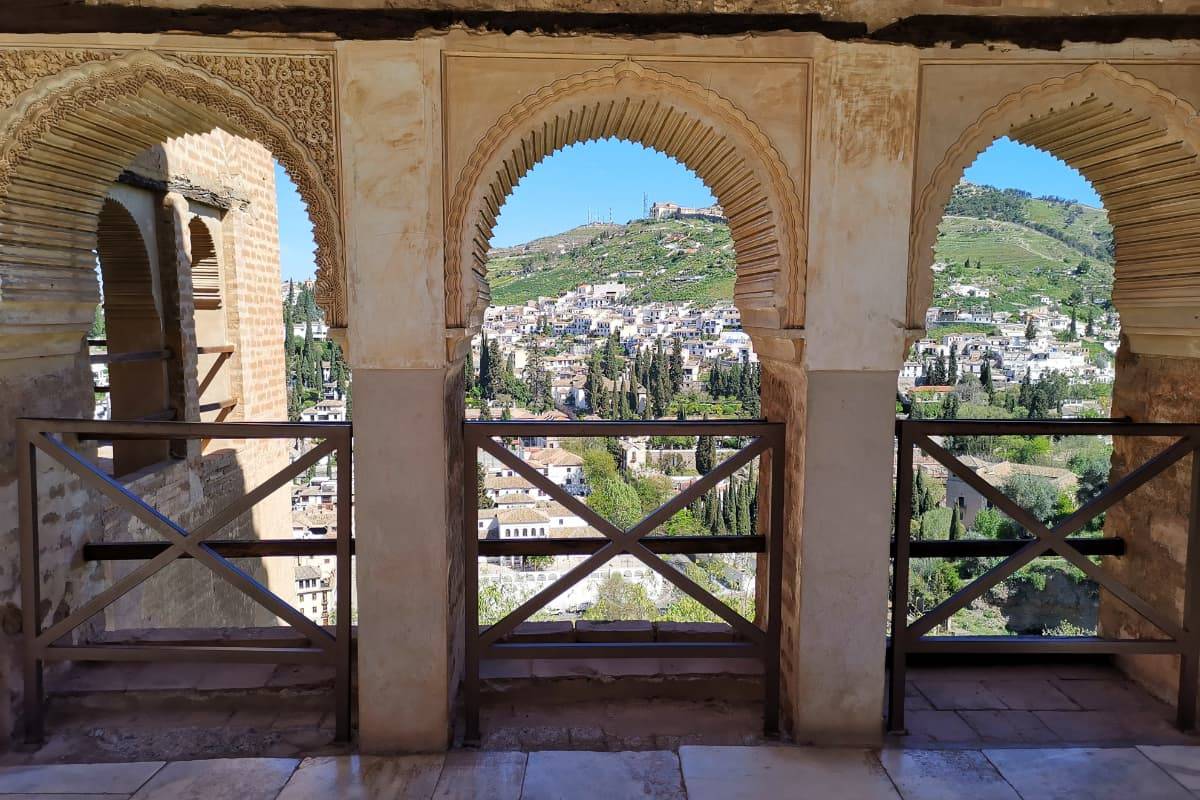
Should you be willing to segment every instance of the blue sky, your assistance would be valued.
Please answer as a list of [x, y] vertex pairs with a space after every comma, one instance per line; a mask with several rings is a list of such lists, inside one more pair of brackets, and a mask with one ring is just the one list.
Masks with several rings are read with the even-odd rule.
[[[663, 154], [629, 142], [607, 140], [570, 146], [538, 164], [522, 179], [502, 209], [492, 238], [495, 246], [510, 246], [585, 224], [592, 217], [623, 223], [643, 216], [643, 202], [670, 201], [689, 206], [703, 206], [716, 202], [706, 186], [689, 170]], [[1100, 199], [1082, 175], [1045, 152], [1001, 138], [988, 148], [964, 174], [972, 183], [1027, 190], [1036, 196], [1055, 195], [1098, 207]], [[285, 278], [308, 278], [314, 274], [312, 229], [305, 208], [285, 170], [276, 165], [282, 271]]]
[[990, 185], [1003, 189], [1012, 188], [1028, 191], [1035, 196], [1054, 195], [1095, 207], [1102, 206], [1100, 198], [1086, 179], [1078, 172], [1044, 151], [1002, 137], [994, 142], [964, 173], [964, 177], [972, 183]]

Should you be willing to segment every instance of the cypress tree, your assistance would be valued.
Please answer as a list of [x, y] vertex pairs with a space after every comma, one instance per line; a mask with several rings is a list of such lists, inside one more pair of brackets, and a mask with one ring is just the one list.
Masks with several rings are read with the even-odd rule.
[[466, 394], [472, 392], [475, 386], [475, 374], [473, 350], [468, 347], [464, 367], [464, 381]]
[[750, 535], [752, 531], [750, 516], [750, 498], [751, 488], [750, 483], [747, 481], [739, 484], [737, 513], [737, 526], [739, 535]]
[[953, 385], [957, 383], [959, 377], [957, 353], [958, 349], [957, 344], [951, 346], [946, 376], [945, 385]]
[[1072, 307], [1071, 312], [1070, 324], [1069, 326], [1068, 333], [1069, 337], [1072, 341], [1078, 339], [1077, 322], [1077, 311], [1075, 307]]
[[697, 472], [702, 476], [707, 474], [715, 467], [715, 444], [712, 436], [698, 436], [695, 454]]
[[1037, 335], [1037, 327], [1034, 318], [1030, 316], [1027, 323], [1025, 334], [1025, 338], [1030, 341], [1034, 340]]
[[966, 529], [962, 519], [959, 506], [956, 503], [953, 507], [948, 536], [949, 540], [955, 541], [963, 537], [966, 533]]
[[674, 336], [673, 341], [669, 367], [670, 393], [671, 399], [682, 390], [683, 374], [683, 364], [681, 340], [679, 336]]
[[727, 484], [723, 499], [723, 520], [725, 528], [730, 534], [735, 534], [738, 532], [737, 523], [737, 503], [734, 493], [734, 481], [731, 477]]
[[481, 337], [480, 350], [480, 357], [478, 381], [481, 396], [485, 399], [491, 399], [495, 397], [494, 376], [495, 365], [492, 359], [492, 350], [485, 334]]
[[995, 391], [992, 375], [990, 353], [984, 359], [981, 366], [980, 379], [982, 386], [990, 399], [994, 397]]
[[1089, 307], [1085, 330], [1085, 335], [1091, 337], [1095, 335], [1094, 312]]

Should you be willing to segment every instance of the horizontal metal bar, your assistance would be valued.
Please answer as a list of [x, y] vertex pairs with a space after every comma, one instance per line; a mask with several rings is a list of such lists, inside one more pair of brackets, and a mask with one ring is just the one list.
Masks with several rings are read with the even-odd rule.
[[[766, 552], [767, 541], [765, 536], [757, 535], [737, 536], [698, 535], [673, 537], [661, 536], [649, 537], [639, 540], [652, 552], [658, 554], [760, 553]], [[584, 537], [569, 539], [526, 539], [480, 540], [478, 544], [478, 555], [491, 557], [510, 556], [566, 555], [590, 555], [612, 541], [604, 537]]]
[[111, 386], [107, 385], [97, 385], [92, 388], [95, 393], [111, 393]]
[[37, 655], [47, 661], [199, 662], [333, 664], [334, 651], [320, 648], [292, 647], [268, 647], [149, 645], [105, 645], [48, 646], [40, 649]]
[[905, 650], [910, 653], [965, 654], [1166, 654], [1182, 652], [1188, 645], [1172, 640], [1118, 640], [1095, 637], [1045, 637], [1036, 636], [931, 636], [908, 639], [905, 643]]
[[1080, 419], [1004, 420], [990, 419], [920, 420], [896, 419], [896, 431], [906, 427], [914, 435], [947, 435], [970, 436], [1001, 435], [1076, 435], [1185, 436], [1200, 433], [1200, 424], [1157, 422], [1131, 422], [1124, 419], [1100, 420]]
[[[969, 539], [965, 540], [914, 540], [909, 543], [910, 558], [941, 558], [945, 559], [1003, 557], [1014, 555], [1032, 541], [1028, 539]], [[1126, 552], [1126, 541], [1119, 537], [1089, 538], [1081, 537], [1069, 537], [1064, 541], [1086, 556], [1123, 556]], [[890, 544], [892, 558], [896, 556], [896, 544], [894, 540]], [[1047, 552], [1044, 557], [1057, 556], [1052, 552]]]
[[560, 643], [498, 643], [481, 648], [481, 657], [496, 659], [536, 659], [611, 658], [762, 658], [762, 646], [748, 642], [564, 642]]
[[321, 422], [299, 423], [269, 422], [148, 422], [139, 421], [62, 419], [58, 418], [25, 418], [21, 421], [32, 431], [42, 433], [74, 434], [81, 439], [267, 439], [319, 439], [349, 435], [352, 423], [344, 422]]
[[89, 347], [107, 347], [107, 340], [103, 338], [90, 338], [86, 340]]
[[222, 410], [234, 407], [237, 403], [236, 399], [229, 398], [223, 400], [202, 404], [197, 408], [200, 413]]
[[650, 421], [473, 421], [464, 422], [464, 426], [473, 430], [477, 436], [554, 436], [577, 437], [658, 436], [761, 436], [782, 428], [784, 423], [774, 423], [757, 420], [707, 420], [662, 422]]
[[[299, 539], [291, 538], [263, 540], [216, 540], [205, 542], [206, 546], [217, 554], [227, 558], [244, 558], [310, 556], [336, 556], [336, 539]], [[88, 561], [116, 561], [149, 560], [170, 547], [168, 542], [125, 542], [86, 543], [83, 547], [83, 560]], [[355, 552], [354, 541], [350, 540], [351, 553]], [[181, 554], [179, 558], [191, 558], [191, 554]]]
[[148, 361], [164, 360], [170, 358], [170, 349], [165, 349], [119, 353], [111, 353], [93, 354], [89, 356], [89, 363], [94, 364], [117, 364]]
[[235, 346], [231, 344], [208, 346], [197, 346], [196, 351], [197, 355], [220, 354], [232, 354], [235, 350]]

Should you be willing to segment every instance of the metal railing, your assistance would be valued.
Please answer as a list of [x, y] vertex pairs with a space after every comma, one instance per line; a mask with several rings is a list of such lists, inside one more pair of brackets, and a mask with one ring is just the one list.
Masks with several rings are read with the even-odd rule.
[[[467, 742], [479, 742], [480, 664], [481, 659], [549, 659], [591, 657], [616, 658], [758, 658], [763, 662], [764, 730], [769, 736], [778, 733], [779, 722], [782, 549], [785, 425], [754, 421], [639, 422], [468, 422], [464, 423], [465, 452], [463, 473], [466, 652], [464, 686]], [[509, 450], [497, 437], [547, 437], [688, 436], [749, 437], [752, 441], [629, 529], [621, 529]], [[578, 642], [526, 643], [504, 640], [521, 623], [616, 556], [628, 552], [729, 625], [739, 639], [731, 642]], [[563, 539], [550, 538], [481, 542], [478, 538], [477, 474], [479, 449], [485, 451], [601, 533], [602, 537]], [[769, 454], [770, 472], [760, 471], [760, 476], [769, 476], [769, 512], [758, 517], [767, 520], [767, 535], [662, 537], [648, 534], [760, 455]], [[717, 552], [766, 553], [768, 558], [766, 608], [757, 615], [762, 625], [749, 621], [660, 557], [661, 553], [694, 554]], [[479, 556], [536, 556], [573, 555], [586, 557], [492, 625], [480, 630], [478, 615]]]
[[[349, 423], [265, 423], [119, 422], [61, 419], [21, 419], [17, 421], [20, 556], [24, 651], [24, 723], [26, 740], [40, 743], [44, 734], [43, 664], [48, 661], [99, 661], [287, 663], [326, 664], [334, 667], [336, 737], [343, 742], [350, 738], [351, 682], [352, 429]], [[189, 530], [156, 510], [67, 444], [66, 436], [79, 440], [288, 439], [322, 439], [298, 459]], [[61, 641], [78, 627], [177, 559], [194, 559], [284, 621], [307, 640], [304, 646], [272, 646], [269, 641], [245, 640], [214, 644], [93, 643]], [[43, 629], [40, 596], [38, 485], [37, 454], [42, 453], [165, 539], [159, 542], [92, 543], [85, 546], [85, 558], [110, 560], [144, 560], [143, 564], [73, 610], [67, 617]], [[210, 540], [225, 527], [328, 455], [337, 458], [336, 617], [333, 633], [317, 624], [227, 559], [231, 558], [307, 555], [330, 551], [293, 540]]]
[[[1136, 423], [1120, 420], [897, 420], [897, 469], [891, 630], [888, 730], [904, 731], [904, 703], [907, 655], [914, 653], [970, 654], [1179, 654], [1178, 725], [1186, 731], [1196, 726], [1197, 681], [1200, 676], [1200, 454], [1200, 424]], [[993, 436], [997, 435], [1164, 437], [1176, 440], [1156, 455], [1125, 474], [1060, 522], [1049, 526], [991, 484], [930, 437], [939, 436]], [[1045, 556], [1060, 556], [1165, 634], [1163, 638], [1104, 638], [1089, 636], [930, 636], [930, 632], [1033, 560]], [[1190, 510], [1185, 565], [1184, 610], [1182, 624], [1178, 624], [1094, 562], [1088, 556], [1122, 556], [1125, 551], [1125, 539], [1072, 537], [1095, 518], [1191, 453]], [[920, 448], [1029, 533], [1032, 538], [1003, 540], [911, 541], [913, 452]], [[914, 620], [908, 620], [910, 558], [1002, 557], [1002, 561]]]

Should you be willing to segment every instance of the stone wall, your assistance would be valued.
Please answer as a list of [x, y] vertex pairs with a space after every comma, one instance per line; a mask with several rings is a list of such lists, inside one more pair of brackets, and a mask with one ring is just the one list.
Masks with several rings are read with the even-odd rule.
[[[1125, 538], [1127, 551], [1123, 557], [1104, 559], [1104, 568], [1174, 622], [1182, 622], [1191, 472], [1191, 457], [1183, 459], [1108, 511], [1105, 521], [1105, 535]], [[1200, 419], [1200, 359], [1137, 355], [1124, 344], [1118, 353], [1112, 412], [1113, 417], [1127, 416], [1138, 422], [1194, 422]], [[1121, 658], [1122, 667], [1153, 693], [1172, 703], [1178, 683], [1178, 659], [1174, 656], [1135, 656]], [[1101, 591], [1100, 634], [1120, 638], [1163, 638], [1163, 633], [1109, 593]], [[1174, 441], [1170, 438], [1120, 437], [1115, 438], [1111, 480], [1115, 480], [1141, 465]]]
[[[187, 187], [191, 195], [232, 198], [222, 218], [227, 343], [235, 345], [235, 354], [220, 368], [229, 372], [237, 403], [228, 419], [286, 420], [282, 316], [279, 294], [279, 257], [273, 162], [262, 146], [219, 132], [170, 141], [145, 153], [130, 167], [139, 177]], [[4, 634], [0, 678], [11, 702], [0, 704], [0, 738], [13, 728], [12, 708], [20, 695], [19, 561], [13, 423], [19, 415], [92, 419], [93, 409], [92, 377], [83, 338], [76, 357], [0, 360], [0, 629]], [[81, 547], [87, 541], [162, 540], [43, 455], [38, 458], [42, 624], [63, 620], [81, 603], [136, 567], [139, 562], [85, 563]], [[125, 477], [125, 488], [186, 528], [197, 525], [288, 464], [286, 440], [213, 442], [201, 452], [200, 442], [189, 442], [176, 456]], [[161, 307], [167, 342], [179, 356], [168, 361], [172, 403], [181, 419], [198, 418], [196, 337], [187, 229], [189, 201], [180, 195], [126, 184], [113, 189], [135, 216], [161, 279]], [[275, 625], [276, 617], [194, 560], [171, 564], [76, 631], [82, 639], [102, 628]], [[285, 538], [291, 535], [290, 500], [286, 486], [226, 528], [220, 537]], [[294, 581], [287, 558], [270, 563], [242, 559], [238, 565], [286, 599], [294, 602]], [[91, 458], [108, 455], [94, 446], [80, 450]]]

